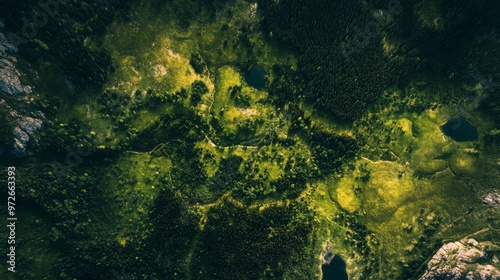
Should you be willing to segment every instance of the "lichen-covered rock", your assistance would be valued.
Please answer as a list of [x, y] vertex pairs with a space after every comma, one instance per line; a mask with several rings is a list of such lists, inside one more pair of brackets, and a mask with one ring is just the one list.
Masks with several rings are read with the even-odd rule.
[[[496, 266], [498, 262], [498, 258], [494, 254], [490, 252], [494, 245], [488, 242], [478, 242], [471, 238], [471, 239], [454, 242], [443, 245], [432, 258], [427, 265], [427, 270], [420, 279], [425, 280], [443, 279], [452, 280], [466, 279], [469, 280], [479, 279], [484, 280], [500, 280], [500, 271]], [[498, 251], [497, 248], [493, 251]]]

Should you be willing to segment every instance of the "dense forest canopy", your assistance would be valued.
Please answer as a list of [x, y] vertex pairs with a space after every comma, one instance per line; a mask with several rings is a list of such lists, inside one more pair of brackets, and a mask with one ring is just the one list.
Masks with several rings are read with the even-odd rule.
[[[396, 83], [409, 74], [416, 73], [421, 69], [432, 75], [447, 77], [453, 74], [455, 81], [477, 82], [474, 71], [479, 71], [482, 76], [494, 78], [498, 76], [498, 36], [496, 32], [500, 24], [497, 14], [498, 4], [490, 1], [474, 2], [461, 0], [432, 3], [394, 0], [390, 1], [285, 1], [259, 1], [265, 12], [265, 28], [275, 38], [290, 45], [300, 53], [300, 74], [305, 78], [307, 96], [320, 108], [330, 111], [339, 118], [352, 120], [361, 114], [368, 104], [375, 100], [388, 87]], [[427, 5], [435, 5], [437, 9], [444, 12], [432, 18], [423, 18], [433, 16], [423, 15], [419, 10]], [[481, 49], [481, 54], [477, 58], [477, 46]]]

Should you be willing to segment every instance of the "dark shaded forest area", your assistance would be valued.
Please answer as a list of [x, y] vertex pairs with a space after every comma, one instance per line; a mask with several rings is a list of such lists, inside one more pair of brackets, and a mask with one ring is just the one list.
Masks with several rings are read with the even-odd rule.
[[[485, 79], [499, 80], [499, 41], [497, 37], [489, 38], [489, 34], [500, 26], [500, 21], [496, 12], [499, 4], [492, 1], [467, 1], [463, 0], [445, 1], [439, 5], [440, 10], [447, 11], [435, 20], [435, 27], [422, 27], [418, 11], [426, 3], [411, 1], [369, 1], [365, 3], [358, 1], [325, 1], [321, 0], [305, 1], [284, 0], [279, 2], [262, 0], [260, 4], [265, 13], [265, 27], [271, 36], [291, 46], [300, 53], [300, 67], [297, 74], [304, 78], [306, 96], [319, 108], [330, 112], [340, 119], [353, 120], [388, 87], [401, 82], [401, 78], [420, 71], [432, 76], [450, 77], [458, 83], [476, 83]], [[492, 116], [498, 117], [499, 94], [491, 94], [485, 102], [485, 106]], [[381, 43], [383, 40], [401, 42], [388, 54]]]

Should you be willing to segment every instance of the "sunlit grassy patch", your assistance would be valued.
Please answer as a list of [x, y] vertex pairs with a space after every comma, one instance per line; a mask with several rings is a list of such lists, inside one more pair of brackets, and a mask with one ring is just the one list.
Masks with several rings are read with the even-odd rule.
[[377, 162], [369, 164], [370, 174], [370, 178], [368, 182], [365, 186], [366, 190], [364, 193], [365, 198], [364, 203], [373, 217], [382, 220], [387, 219], [397, 208], [400, 205], [411, 195], [414, 190], [412, 177], [405, 173], [405, 168], [397, 163], [385, 162]]
[[450, 167], [455, 174], [459, 175], [474, 175], [477, 171], [477, 163], [479, 159], [479, 154], [468, 153], [462, 150], [455, 152], [455, 154], [451, 157], [450, 161]]
[[342, 179], [338, 184], [336, 191], [336, 198], [340, 206], [347, 211], [352, 213], [359, 209], [360, 205], [360, 202], [358, 197], [354, 190], [356, 186], [357, 182], [352, 178], [347, 177]]

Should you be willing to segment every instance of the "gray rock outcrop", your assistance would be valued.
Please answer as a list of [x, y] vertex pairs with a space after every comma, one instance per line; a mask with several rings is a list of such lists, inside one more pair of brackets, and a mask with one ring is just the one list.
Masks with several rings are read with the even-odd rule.
[[24, 93], [31, 93], [32, 90], [30, 86], [24, 86], [21, 84], [20, 77], [21, 75], [15, 65], [17, 61], [15, 57], [11, 56], [8, 52], [16, 52], [17, 50], [8, 40], [4, 34], [0, 32], [0, 92], [4, 94], [11, 95], [19, 94]]
[[21, 158], [32, 154], [27, 150], [28, 144], [37, 145], [38, 143], [38, 136], [37, 132], [41, 129], [43, 122], [39, 119], [28, 117], [24, 117], [18, 122], [18, 126], [15, 127], [13, 132], [14, 138], [14, 144], [10, 152], [10, 155], [15, 158]]
[[[13, 104], [28, 104], [30, 99], [25, 95], [32, 92], [32, 88], [22, 84], [20, 79], [21, 75], [16, 66], [17, 59], [11, 55], [18, 51], [9, 41], [5, 35], [0, 32], [0, 97], [5, 96], [5, 100], [0, 98], [0, 106], [7, 111], [7, 115], [3, 117], [6, 118], [11, 128], [12, 143], [8, 144], [4, 151], [0, 145], [0, 155], [5, 154], [15, 158], [22, 158], [32, 154], [30, 147], [35, 147], [38, 143], [38, 133], [42, 126], [44, 118], [43, 113], [39, 112], [18, 113], [18, 111], [26, 111], [9, 105], [6, 100]], [[0, 22], [0, 29], [4, 26], [3, 22]], [[13, 99], [22, 102], [11, 102]], [[5, 142], [11, 142], [10, 140]]]
[[493, 192], [485, 195], [482, 200], [483, 204], [487, 206], [498, 207], [500, 206], [500, 194], [497, 192]]
[[420, 280], [432, 280], [436, 279], [459, 280], [465, 279], [470, 280], [480, 279], [483, 280], [500, 280], [500, 273], [498, 259], [494, 252], [498, 252], [498, 247], [489, 242], [478, 242], [471, 238], [471, 239], [453, 242], [443, 245], [432, 258], [427, 265], [427, 270]]

